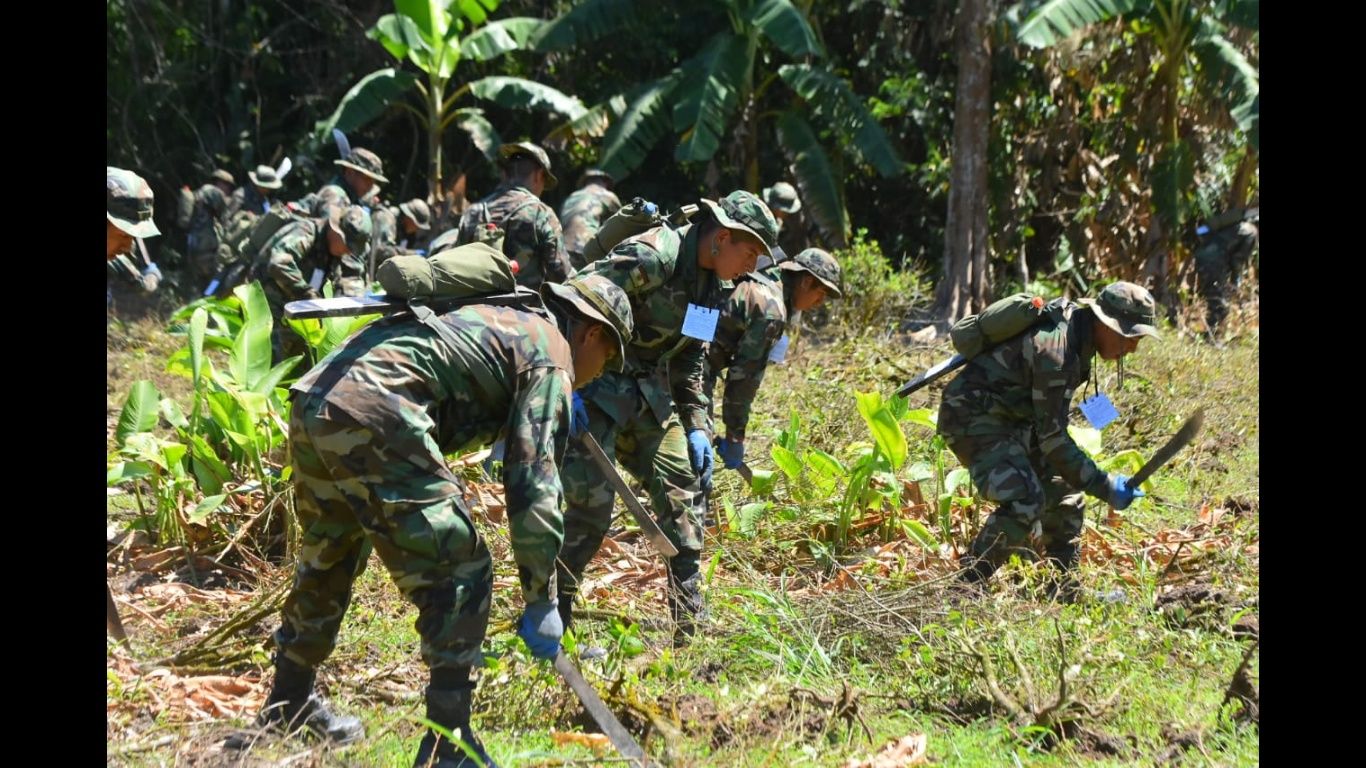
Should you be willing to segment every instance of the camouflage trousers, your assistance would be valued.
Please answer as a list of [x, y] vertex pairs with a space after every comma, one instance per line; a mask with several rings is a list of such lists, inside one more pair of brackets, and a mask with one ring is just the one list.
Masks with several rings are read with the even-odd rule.
[[1014, 553], [1026, 560], [1035, 559], [1040, 548], [1048, 556], [1064, 561], [1075, 561], [1076, 541], [1082, 531], [1086, 495], [1073, 489], [1050, 469], [1031, 429], [988, 435], [945, 435], [948, 445], [964, 466], [968, 467], [972, 481], [981, 496], [998, 504], [972, 543], [970, 553], [998, 567]]
[[[685, 429], [673, 408], [662, 424], [639, 389], [645, 385], [630, 376], [608, 372], [581, 391], [589, 418], [588, 428], [610, 458], [615, 458], [630, 474], [646, 486], [656, 519], [664, 533], [680, 552], [670, 562], [670, 586], [684, 590], [687, 612], [695, 613], [693, 602], [700, 600], [697, 584], [702, 537], [701, 511], [704, 500], [700, 480], [691, 466]], [[572, 601], [586, 567], [599, 548], [612, 519], [615, 492], [577, 440], [570, 440], [561, 474], [566, 502], [564, 543], [557, 561], [557, 579], [560, 599]]]
[[345, 413], [319, 399], [298, 394], [290, 419], [290, 439], [297, 514], [303, 532], [293, 584], [283, 609], [282, 625], [275, 637], [279, 649], [294, 662], [314, 668], [331, 653], [357, 577], [373, 547], [404, 597], [419, 608], [416, 628], [421, 638], [421, 656], [431, 669], [465, 669], [482, 663], [480, 648], [486, 633], [491, 603], [492, 569], [490, 553], [474, 526], [462, 497], [459, 481], [446, 468], [439, 450], [427, 432], [398, 421], [380, 432], [361, 425]]
[[1235, 228], [1220, 233], [1194, 252], [1198, 289], [1206, 303], [1206, 324], [1209, 332], [1214, 332], [1225, 321], [1235, 297], [1241, 276], [1251, 263], [1252, 237], [1239, 237]]

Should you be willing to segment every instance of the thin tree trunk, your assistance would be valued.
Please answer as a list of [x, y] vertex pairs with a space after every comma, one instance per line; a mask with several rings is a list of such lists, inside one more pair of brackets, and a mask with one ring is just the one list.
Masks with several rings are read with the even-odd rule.
[[991, 48], [987, 33], [994, 7], [994, 0], [963, 0], [956, 23], [957, 76], [950, 190], [947, 215], [943, 274], [936, 295], [935, 315], [946, 325], [980, 310], [988, 303], [989, 281], [987, 266], [988, 145], [991, 107], [990, 98]]

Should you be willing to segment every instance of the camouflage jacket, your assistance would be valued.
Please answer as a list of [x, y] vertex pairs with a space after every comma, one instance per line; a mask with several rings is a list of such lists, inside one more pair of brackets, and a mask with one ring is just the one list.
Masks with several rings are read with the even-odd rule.
[[268, 211], [272, 207], [279, 204], [277, 200], [264, 198], [259, 194], [254, 186], [237, 187], [228, 201], [228, 217], [231, 217], [239, 212], [248, 211], [258, 216]]
[[559, 216], [563, 227], [565, 247], [574, 268], [582, 269], [584, 265], [584, 248], [600, 228], [603, 221], [621, 208], [621, 202], [613, 192], [598, 184], [589, 184], [568, 196], [561, 207]]
[[298, 202], [298, 206], [316, 218], [327, 219], [334, 207], [344, 209], [354, 202], [371, 209], [378, 207], [378, 196], [379, 186], [372, 187], [369, 194], [363, 199], [353, 191], [342, 177], [336, 177], [317, 192], [307, 195]]
[[[698, 233], [691, 225], [678, 231], [659, 226], [621, 242], [605, 257], [589, 264], [581, 274], [601, 274], [622, 289], [629, 297], [635, 324], [633, 336], [626, 346], [624, 374], [638, 379], [642, 395], [661, 424], [665, 421], [676, 403], [680, 417], [687, 430], [708, 428], [708, 401], [704, 390], [702, 341], [682, 335], [682, 327], [689, 303], [708, 308], [720, 308], [725, 291], [732, 287], [698, 265]], [[621, 422], [626, 414], [609, 414]]]
[[545, 282], [563, 283], [572, 273], [564, 245], [560, 221], [552, 209], [523, 186], [502, 185], [490, 195], [466, 210], [460, 221], [457, 244], [477, 242], [476, 228], [490, 222], [504, 229], [503, 253], [519, 264], [518, 284], [536, 290]]
[[[269, 303], [277, 311], [287, 302], [321, 295], [321, 280], [333, 282], [334, 296], [363, 296], [365, 291], [364, 265], [360, 257], [350, 253], [340, 258], [332, 257], [328, 251], [325, 220], [309, 218], [291, 222], [285, 225], [270, 239], [257, 257], [254, 268], [255, 277], [260, 280]], [[310, 283], [316, 283], [316, 290]]]
[[945, 389], [938, 420], [938, 432], [947, 435], [1000, 435], [1032, 432], [1049, 466], [1073, 487], [1102, 498], [1107, 493], [1106, 474], [1071, 438], [1067, 430], [1071, 400], [1078, 386], [1084, 385], [1091, 372], [1091, 361], [1096, 352], [1091, 310], [1064, 301], [1058, 313], [1031, 330], [974, 357]]
[[[503, 469], [511, 542], [526, 603], [554, 598], [555, 560], [563, 541], [562, 492], [559, 470], [568, 438], [573, 365], [569, 346], [552, 316], [525, 309], [479, 305], [460, 308], [440, 316], [462, 343], [457, 349], [411, 316], [374, 322], [346, 341], [292, 386], [292, 390], [325, 400], [380, 436], [388, 446], [414, 444], [413, 460], [426, 466], [432, 442], [445, 454], [478, 449], [501, 437], [507, 441]], [[431, 470], [450, 482], [460, 483], [443, 463]]]
[[220, 235], [230, 212], [229, 198], [217, 185], [210, 183], [202, 186], [193, 193], [193, 206], [182, 206], [178, 212], [177, 224], [186, 230], [186, 251], [193, 253], [213, 250], [217, 248]]
[[780, 269], [774, 267], [762, 273], [757, 272], [741, 277], [723, 303], [714, 339], [706, 348], [706, 390], [709, 399], [714, 391], [714, 384], [722, 370], [726, 371], [726, 382], [722, 413], [727, 437], [741, 439], [745, 436], [751, 408], [763, 379], [771, 352], [784, 332], [788, 317]]
[[372, 249], [375, 268], [394, 256], [404, 254], [415, 254], [419, 250], [426, 250], [429, 240], [427, 236], [430, 232], [419, 232], [411, 238], [402, 235], [399, 228], [402, 214], [398, 206], [374, 208], [372, 215]]

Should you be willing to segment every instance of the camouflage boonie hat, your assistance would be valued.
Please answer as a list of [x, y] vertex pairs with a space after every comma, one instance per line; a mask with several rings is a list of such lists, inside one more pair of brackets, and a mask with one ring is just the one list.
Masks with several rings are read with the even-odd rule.
[[612, 332], [618, 344], [617, 354], [607, 366], [612, 370], [619, 373], [624, 369], [625, 345], [633, 333], [633, 318], [628, 297], [622, 289], [601, 275], [590, 274], [574, 277], [562, 284], [546, 282], [541, 286], [543, 297], [560, 299], [563, 303], [591, 321], [605, 324]]
[[796, 214], [801, 208], [801, 203], [796, 189], [791, 184], [779, 181], [770, 187], [763, 190], [763, 199], [770, 209], [790, 214]]
[[137, 238], [146, 238], [161, 235], [153, 220], [153, 192], [145, 180], [131, 171], [107, 166], [107, 219], [122, 231]]
[[841, 268], [835, 258], [830, 253], [815, 247], [805, 249], [794, 257], [783, 261], [778, 265], [782, 269], [792, 271], [803, 271], [811, 274], [815, 277], [824, 285], [831, 296], [838, 298], [842, 296], [840, 285]]
[[413, 220], [420, 231], [426, 231], [430, 229], [431, 216], [430, 209], [425, 201], [418, 199], [413, 199], [398, 206], [400, 212]]
[[350, 168], [360, 172], [380, 183], [388, 183], [388, 179], [382, 175], [382, 162], [374, 153], [367, 149], [357, 147], [352, 149], [350, 156], [346, 158], [335, 160], [334, 165]]
[[1161, 339], [1155, 328], [1155, 300], [1148, 290], [1132, 282], [1120, 281], [1108, 285], [1096, 299], [1079, 299], [1078, 304], [1091, 307], [1096, 316], [1109, 328], [1128, 338], [1146, 336]]
[[335, 220], [329, 220], [329, 226], [343, 236], [349, 251], [353, 254], [362, 254], [367, 250], [371, 235], [371, 220], [365, 209], [360, 206], [354, 205], [348, 207]]
[[764, 249], [764, 255], [772, 256], [772, 247], [776, 245], [779, 227], [775, 218], [765, 203], [748, 191], [737, 190], [722, 198], [719, 203], [704, 199], [699, 201], [710, 209], [721, 225], [731, 229], [747, 232], [760, 240]]
[[215, 181], [221, 181], [231, 186], [235, 186], [235, 180], [231, 173], [222, 169], [216, 169], [211, 174], [211, 179]]
[[283, 183], [278, 177], [275, 169], [267, 165], [259, 165], [254, 172], [248, 171], [248, 176], [252, 183], [259, 188], [272, 190], [279, 189], [283, 186]]
[[521, 155], [527, 155], [531, 157], [544, 169], [546, 176], [546, 190], [553, 190], [559, 182], [552, 172], [550, 160], [544, 149], [531, 142], [504, 143], [500, 148], [500, 156], [506, 160]]
[[583, 172], [579, 181], [580, 186], [581, 186], [596, 178], [605, 180], [609, 183], [615, 183], [615, 179], [609, 172], [597, 167], [590, 167]]

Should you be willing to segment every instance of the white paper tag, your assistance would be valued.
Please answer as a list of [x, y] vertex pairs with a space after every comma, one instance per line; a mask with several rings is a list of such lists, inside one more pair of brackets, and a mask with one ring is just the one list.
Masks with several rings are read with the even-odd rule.
[[770, 363], [780, 364], [785, 362], [786, 353], [791, 339], [785, 332], [776, 343], [769, 354], [768, 359]]
[[203, 296], [212, 296], [217, 290], [220, 284], [219, 279], [213, 279], [203, 292]]
[[315, 268], [309, 280], [309, 286], [315, 291], [320, 290], [323, 280], [324, 274], [321, 269]]
[[1093, 428], [1100, 430], [1118, 418], [1119, 413], [1105, 394], [1101, 393], [1093, 397], [1082, 401], [1080, 405], [1081, 411]]
[[712, 342], [719, 317], [719, 310], [700, 306], [689, 303], [682, 328], [683, 335], [706, 342]]

